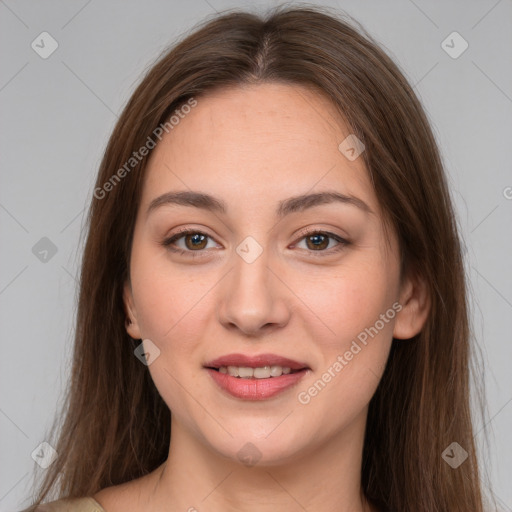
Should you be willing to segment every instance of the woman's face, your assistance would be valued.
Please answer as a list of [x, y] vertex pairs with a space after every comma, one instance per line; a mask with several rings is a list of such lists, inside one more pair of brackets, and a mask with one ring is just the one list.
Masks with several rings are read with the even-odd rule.
[[[406, 310], [400, 312], [399, 259], [397, 239], [386, 240], [379, 206], [358, 148], [350, 138], [338, 148], [350, 134], [326, 99], [301, 87], [279, 84], [267, 84], [219, 91], [201, 98], [154, 149], [149, 162], [134, 232], [129, 282], [125, 289], [125, 300], [133, 323], [127, 328], [132, 337], [144, 339], [144, 349], [151, 354], [149, 370], [157, 388], [173, 415], [173, 429], [180, 429], [214, 451], [234, 459], [254, 459], [271, 464], [306, 455], [332, 439], [350, 439], [356, 430], [362, 436], [368, 403], [377, 388], [395, 334]], [[260, 367], [257, 378], [245, 379], [224, 373], [220, 366]], [[163, 194], [188, 193], [190, 201], [171, 202]], [[317, 200], [321, 193], [340, 194], [346, 200]], [[278, 358], [293, 360], [300, 371], [287, 374], [287, 362]], [[209, 196], [200, 201], [191, 194]], [[235, 355], [229, 359], [215, 363], [218, 358]], [[186, 228], [191, 234], [178, 234]]]

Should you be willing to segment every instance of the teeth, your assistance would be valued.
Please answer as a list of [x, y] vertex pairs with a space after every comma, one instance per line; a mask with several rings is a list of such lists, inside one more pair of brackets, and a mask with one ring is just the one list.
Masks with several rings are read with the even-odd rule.
[[269, 378], [271, 375], [271, 370], [270, 366], [266, 366], [264, 367], [254, 368], [253, 373], [254, 377], [259, 379], [262, 378]]
[[275, 366], [267, 366], [255, 368], [232, 366], [223, 366], [219, 368], [219, 372], [225, 374], [235, 377], [248, 379], [252, 378], [261, 379], [273, 377], [278, 377], [282, 375], [291, 373], [291, 368], [274, 365]]
[[252, 368], [246, 367], [238, 367], [238, 377], [243, 378], [249, 378], [253, 377], [254, 370]]

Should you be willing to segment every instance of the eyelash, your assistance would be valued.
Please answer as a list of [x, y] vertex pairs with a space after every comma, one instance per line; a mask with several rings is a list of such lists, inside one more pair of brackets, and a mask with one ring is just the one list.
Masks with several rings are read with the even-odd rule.
[[[317, 230], [301, 231], [299, 241], [310, 236], [318, 234], [326, 236], [340, 242], [334, 248], [316, 251], [308, 250], [313, 255], [316, 257], [324, 257], [343, 250], [346, 246], [351, 245], [349, 241], [331, 232]], [[162, 245], [172, 252], [183, 255], [189, 256], [193, 258], [202, 256], [205, 250], [191, 251], [193, 250], [185, 250], [170, 246], [175, 242], [181, 238], [189, 234], [195, 234], [204, 235], [211, 239], [212, 237], [198, 230], [187, 228], [176, 233], [169, 238], [163, 241]]]

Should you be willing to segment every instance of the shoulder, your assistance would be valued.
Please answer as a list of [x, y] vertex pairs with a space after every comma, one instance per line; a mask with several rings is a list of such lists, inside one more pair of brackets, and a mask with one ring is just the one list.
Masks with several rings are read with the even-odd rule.
[[138, 512], [142, 509], [141, 504], [147, 501], [148, 493], [153, 490], [157, 479], [164, 466], [163, 463], [157, 470], [136, 479], [120, 484], [104, 488], [96, 493], [89, 496], [78, 498], [67, 498], [61, 499], [44, 504], [34, 509], [31, 508], [20, 512]]
[[116, 512], [120, 510], [127, 512], [129, 512], [135, 501], [135, 497], [131, 491], [131, 485], [123, 484], [105, 488], [93, 495], [93, 497], [97, 503], [101, 504], [103, 508], [102, 512]]
[[92, 497], [83, 497], [81, 498], [61, 499], [40, 505], [33, 512], [105, 512], [101, 505]]
[[99, 512], [140, 512], [147, 504], [161, 474], [164, 464], [161, 464], [156, 470], [130, 481], [104, 488], [91, 496], [102, 508]]

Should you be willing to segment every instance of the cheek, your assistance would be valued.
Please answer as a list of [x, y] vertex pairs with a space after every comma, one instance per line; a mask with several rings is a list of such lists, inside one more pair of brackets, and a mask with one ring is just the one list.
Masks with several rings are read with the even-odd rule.
[[212, 295], [206, 293], [215, 283], [199, 277], [192, 274], [178, 271], [167, 262], [167, 266], [156, 261], [133, 273], [132, 286], [134, 295], [137, 299], [137, 318], [143, 339], [150, 339], [160, 350], [159, 356], [148, 368], [152, 379], [161, 396], [174, 415], [191, 428], [196, 428], [189, 420], [199, 413], [194, 408], [195, 402], [189, 398], [196, 394], [196, 390], [200, 383], [200, 367], [201, 358], [200, 349], [204, 340], [207, 319], [211, 317]]
[[[319, 418], [333, 429], [337, 428], [340, 421], [347, 422], [356, 417], [369, 402], [375, 391], [382, 375], [391, 345], [396, 307], [392, 308], [396, 298], [395, 269], [380, 265], [348, 265], [328, 279], [315, 281], [315, 293], [310, 293], [308, 305], [317, 313], [318, 318], [309, 324], [311, 339], [315, 340], [321, 354], [321, 361], [313, 376], [297, 390], [297, 400], [307, 413]], [[303, 292], [313, 285], [313, 281], [305, 280]], [[324, 335], [318, 336], [319, 328]], [[313, 326], [316, 321], [316, 333]]]
[[[302, 307], [298, 301], [297, 305], [303, 308], [303, 315], [310, 318], [310, 329], [315, 322], [320, 330], [316, 332], [316, 337], [311, 331], [312, 339], [318, 339], [318, 333], [322, 333], [323, 344], [329, 353], [333, 350], [340, 350], [366, 328], [374, 325], [379, 319], [391, 306], [396, 299], [396, 281], [393, 269], [385, 268], [384, 264], [355, 264], [349, 264], [332, 271], [313, 274], [302, 274], [300, 280], [296, 281], [294, 289], [303, 302]], [[379, 325], [379, 329], [388, 334], [392, 332], [392, 319], [383, 326]]]
[[202, 298], [211, 286], [210, 282], [214, 277], [206, 270], [199, 270], [199, 266], [191, 267], [177, 265], [170, 261], [165, 248], [155, 248], [148, 244], [138, 243], [138, 250], [134, 250], [132, 254], [132, 272], [131, 276], [133, 293], [136, 301], [137, 318], [143, 337], [153, 339], [158, 343], [164, 345], [179, 336], [187, 338], [187, 331], [193, 330], [200, 315], [198, 311], [204, 306]]

